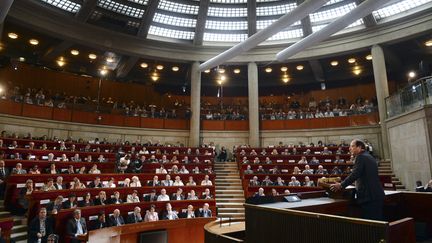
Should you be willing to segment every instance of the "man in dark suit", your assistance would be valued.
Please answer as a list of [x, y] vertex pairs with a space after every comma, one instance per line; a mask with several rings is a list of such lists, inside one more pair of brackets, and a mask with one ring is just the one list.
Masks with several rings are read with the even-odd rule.
[[63, 178], [62, 176], [58, 176], [56, 179], [56, 183], [55, 181], [54, 186], [57, 190], [61, 190], [66, 189], [66, 185], [64, 184], [63, 183]]
[[5, 162], [2, 160], [0, 160], [0, 198], [4, 198], [4, 194], [6, 185], [5, 179], [9, 176], [10, 172], [8, 168], [5, 167]]
[[109, 204], [109, 201], [106, 196], [106, 192], [104, 191], [100, 191], [98, 195], [98, 199], [97, 197], [94, 201], [94, 205], [105, 205]]
[[66, 230], [67, 234], [71, 239], [71, 243], [79, 243], [80, 241], [77, 237], [83, 236], [87, 234], [87, 226], [84, 218], [81, 217], [81, 210], [79, 209], [75, 209], [74, 211], [73, 218], [68, 221], [67, 224]]
[[101, 211], [98, 215], [98, 216], [97, 220], [92, 220], [90, 226], [91, 228], [89, 229], [94, 230], [109, 227], [109, 222], [106, 221], [105, 211]]
[[156, 190], [154, 189], [152, 189], [151, 193], [144, 196], [144, 201], [157, 201], [157, 197], [158, 197], [156, 193]]
[[143, 220], [142, 216], [141, 215], [141, 208], [137, 206], [136, 208], [135, 206], [133, 213], [128, 215], [127, 220], [127, 222], [128, 224], [142, 222]]
[[350, 145], [350, 151], [353, 156], [355, 156], [355, 162], [352, 173], [341, 183], [336, 183], [331, 186], [331, 190], [337, 191], [350, 185], [355, 181], [356, 185], [357, 202], [362, 210], [362, 217], [366, 219], [378, 220], [382, 220], [384, 193], [378, 173], [378, 165], [376, 161], [366, 150], [366, 146], [364, 142], [355, 138]]
[[120, 214], [120, 210], [119, 209], [115, 209], [112, 216], [110, 216], [110, 220], [109, 222], [111, 226], [120, 226], [125, 224], [125, 222], [123, 218]]
[[90, 188], [102, 188], [103, 186], [102, 181], [101, 183], [100, 177], [97, 177], [93, 180], [95, 181], [90, 182], [88, 186]]
[[63, 196], [59, 195], [54, 201], [49, 203], [47, 207], [48, 211], [50, 212], [54, 210], [59, 211], [63, 208], [63, 203], [62, 205], [63, 200]]
[[197, 213], [198, 217], [212, 217], [212, 213], [210, 209], [209, 210], [209, 205], [208, 203], [204, 203], [203, 208], [198, 210], [200, 211]]
[[63, 206], [61, 206], [65, 209], [75, 208], [77, 207], [77, 203], [76, 196], [75, 194], [70, 194], [68, 198], [69, 199], [64, 202], [63, 201]]
[[28, 242], [31, 243], [38, 243], [38, 240], [41, 239], [40, 243], [44, 243], [47, 242], [47, 237], [54, 232], [54, 223], [52, 219], [47, 217], [47, 209], [45, 208], [41, 208], [37, 217], [32, 220], [29, 225], [28, 236]]

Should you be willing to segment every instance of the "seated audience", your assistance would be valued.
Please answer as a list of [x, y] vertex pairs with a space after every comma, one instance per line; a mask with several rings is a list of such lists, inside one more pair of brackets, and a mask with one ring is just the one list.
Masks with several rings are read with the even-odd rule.
[[205, 175], [204, 179], [201, 183], [202, 186], [210, 186], [214, 185], [211, 183], [213, 182], [209, 180], [209, 176], [207, 175]]
[[120, 213], [120, 211], [119, 209], [115, 209], [113, 212], [112, 216], [110, 216], [109, 221], [111, 226], [120, 226], [125, 224], [125, 222], [123, 218]]
[[153, 188], [150, 194], [148, 194], [144, 195], [144, 201], [148, 201], [146, 202], [153, 201], [157, 201], [158, 196], [156, 194], [156, 190], [154, 189]]
[[62, 208], [65, 209], [75, 208], [79, 205], [77, 205], [76, 195], [75, 194], [71, 194], [68, 196], [68, 200], [64, 201], [63, 204]]
[[172, 210], [172, 207], [170, 203], [167, 203], [166, 206], [166, 210], [162, 213], [162, 217], [160, 217], [164, 220], [173, 220], [178, 219], [178, 217], [177, 212]]
[[78, 204], [79, 207], [84, 207], [93, 206], [94, 204], [94, 203], [92, 199], [91, 194], [88, 192], [87, 192], [84, 197], [83, 200], [79, 201]]
[[315, 185], [314, 181], [311, 181], [309, 177], [307, 176], [305, 176], [305, 181], [303, 182], [303, 186], [308, 187], [314, 187]]
[[293, 176], [292, 175], [291, 180], [288, 184], [288, 186], [301, 186], [300, 182], [296, 179], [297, 178]]
[[68, 221], [67, 224], [66, 229], [67, 233], [71, 238], [71, 242], [74, 243], [79, 243], [80, 241], [77, 237], [84, 236], [87, 234], [87, 227], [85, 219], [81, 217], [81, 210], [79, 209], [75, 209], [73, 214], [73, 218]]
[[161, 193], [160, 194], [157, 198], [157, 201], [168, 201], [170, 200], [168, 195], [166, 193], [166, 189], [162, 188], [164, 189], [161, 189]]
[[141, 208], [137, 206], [134, 209], [133, 213], [128, 215], [127, 219], [127, 223], [129, 224], [134, 223], [138, 223], [143, 221], [143, 219], [141, 215]]
[[28, 242], [46, 242], [47, 240], [48, 235], [54, 233], [54, 222], [51, 217], [47, 217], [47, 209], [43, 207], [39, 209], [39, 211], [38, 216], [31, 221], [28, 227]]
[[98, 193], [98, 197], [94, 200], [94, 205], [108, 205], [109, 203], [108, 199], [107, 198], [106, 193], [105, 191], [101, 191]]
[[49, 178], [46, 183], [42, 186], [41, 190], [43, 191], [47, 191], [56, 190], [58, 189], [54, 186], [54, 180], [51, 178]]
[[188, 205], [188, 206], [185, 212], [183, 212], [178, 216], [181, 218], [195, 218], [195, 212], [193, 206], [194, 205]]
[[92, 222], [91, 221], [90, 228], [92, 230], [94, 230], [103, 228], [110, 227], [109, 221], [108, 223], [106, 219], [105, 213], [106, 212], [102, 211], [100, 212], [99, 213], [97, 219]]
[[144, 222], [151, 222], [158, 221], [159, 219], [158, 214], [155, 210], [155, 208], [156, 208], [154, 204], [152, 204], [151, 206], [150, 204], [150, 209], [146, 211], [145, 218], [144, 217]]
[[199, 199], [195, 192], [195, 190], [190, 190], [190, 192], [188, 194], [187, 200], [197, 200]]
[[129, 203], [136, 203], [140, 202], [139, 195], [138, 197], [138, 193], [135, 189], [132, 193], [132, 194], [127, 195], [127, 199], [126, 202]]
[[203, 209], [199, 209], [198, 216], [199, 217], [203, 217], [207, 218], [208, 217], [212, 217], [212, 213], [210, 209], [209, 210], [209, 205], [208, 203], [204, 203], [204, 204], [202, 208]]
[[182, 188], [178, 188], [176, 192], [177, 193], [175, 193], [171, 196], [171, 200], [184, 200], [184, 197]]

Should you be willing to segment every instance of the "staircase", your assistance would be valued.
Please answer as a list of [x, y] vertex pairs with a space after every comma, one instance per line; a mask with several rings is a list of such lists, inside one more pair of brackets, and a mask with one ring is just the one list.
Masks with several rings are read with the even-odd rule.
[[235, 219], [244, 218], [244, 207], [243, 205], [245, 201], [244, 196], [244, 192], [243, 190], [239, 172], [236, 162], [217, 162], [214, 166], [216, 177], [215, 181], [216, 201], [216, 206], [218, 209], [218, 217], [225, 219]]
[[0, 218], [14, 217], [14, 225], [12, 229], [11, 235], [11, 239], [12, 239], [17, 243], [23, 243], [27, 242], [27, 221], [25, 217], [19, 216], [12, 216], [10, 212], [6, 211], [5, 212], [4, 201], [0, 199]]
[[380, 176], [381, 175], [391, 175], [392, 178], [392, 182], [395, 186], [397, 191], [407, 191], [407, 190], [400, 180], [396, 176], [393, 172], [391, 166], [391, 161], [389, 160], [382, 160], [381, 162], [380, 160], [379, 168], [378, 168]]

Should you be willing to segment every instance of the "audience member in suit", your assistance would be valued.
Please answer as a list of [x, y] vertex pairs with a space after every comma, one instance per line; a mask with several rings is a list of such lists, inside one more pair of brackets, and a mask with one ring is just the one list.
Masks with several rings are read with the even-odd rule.
[[22, 169], [22, 165], [21, 163], [17, 163], [15, 167], [14, 169], [13, 167], [11, 174], [27, 174], [27, 171], [24, 169]]
[[52, 210], [60, 211], [63, 207], [63, 196], [59, 195], [54, 201], [49, 203], [47, 209], [50, 212], [54, 211]]
[[68, 197], [68, 201], [67, 199], [64, 203], [63, 201], [63, 208], [66, 209], [75, 208], [77, 207], [77, 203], [76, 196], [75, 194], [70, 194]]
[[82, 236], [87, 234], [87, 226], [84, 218], [81, 217], [81, 210], [79, 209], [75, 209], [73, 214], [73, 218], [68, 221], [66, 229], [67, 235], [71, 237], [71, 243], [78, 243], [81, 241], [76, 237]]
[[182, 200], [186, 199], [184, 197], [182, 188], [178, 188], [176, 192], [177, 193], [172, 194], [171, 199], [172, 200]]
[[4, 198], [4, 194], [6, 185], [5, 179], [9, 176], [10, 172], [8, 168], [5, 167], [5, 162], [2, 160], [0, 160], [0, 197], [1, 199]]
[[139, 199], [138, 193], [135, 189], [132, 194], [127, 195], [127, 201], [125, 202], [130, 203], [136, 203], [140, 202], [140, 197]]
[[187, 210], [183, 212], [179, 215], [179, 218], [195, 218], [195, 213], [194, 209], [192, 205], [188, 205]]
[[81, 207], [93, 206], [94, 204], [93, 199], [92, 201], [91, 195], [90, 193], [86, 193], [86, 194], [83, 199], [83, 200], [78, 202], [78, 206]]
[[45, 208], [41, 208], [37, 217], [32, 220], [29, 225], [28, 234], [28, 242], [31, 243], [39, 243], [38, 241], [40, 238], [40, 242], [43, 243], [47, 242], [47, 239], [48, 235], [52, 234], [54, 230], [54, 224], [52, 218], [48, 218], [47, 215], [47, 209]]
[[197, 213], [198, 217], [212, 217], [212, 213], [210, 209], [209, 210], [209, 205], [208, 203], [204, 203], [203, 208], [199, 210], [198, 215]]
[[143, 219], [141, 215], [141, 208], [137, 206], [136, 208], [135, 206], [133, 213], [128, 215], [127, 219], [127, 223], [129, 224], [131, 223], [135, 223], [142, 222], [143, 220]]
[[25, 184], [25, 187], [21, 189], [19, 193], [18, 204], [25, 210], [27, 210], [29, 206], [28, 195], [31, 195], [34, 190], [34, 185], [32, 180], [30, 179], [28, 179]]
[[174, 220], [179, 218], [177, 214], [177, 212], [172, 210], [172, 207], [170, 203], [167, 203], [166, 205], [166, 209], [162, 214], [162, 215], [161, 219], [166, 220]]
[[125, 222], [123, 218], [120, 214], [120, 210], [119, 209], [115, 209], [112, 216], [110, 216], [110, 220], [109, 221], [111, 226], [120, 226], [125, 224]]
[[113, 195], [114, 197], [111, 198], [110, 203], [111, 204], [122, 204], [123, 202], [121, 198], [120, 197], [120, 193], [117, 191], [115, 191]]
[[108, 227], [110, 226], [106, 219], [105, 213], [106, 212], [102, 211], [98, 214], [98, 218], [95, 220], [93, 220], [91, 221], [90, 230], [94, 230]]
[[159, 180], [158, 181], [158, 177], [156, 174], [151, 182], [150, 180], [147, 184], [149, 186], [160, 186], [161, 184]]
[[154, 189], [152, 189], [151, 193], [144, 196], [144, 201], [157, 201], [158, 195], [156, 194], [156, 190]]
[[56, 179], [56, 183], [55, 181], [54, 186], [57, 190], [62, 190], [66, 189], [66, 185], [64, 184], [63, 183], [63, 178], [62, 176], [58, 176]]
[[155, 209], [156, 208], [154, 204], [153, 203], [150, 207], [150, 209], [146, 211], [146, 216], [145, 214], [144, 222], [149, 222], [158, 221], [159, 219], [158, 214]]
[[103, 185], [99, 177], [97, 177], [93, 180], [95, 181], [90, 182], [88, 186], [90, 188], [102, 188], [103, 186]]
[[106, 192], [104, 191], [100, 191], [98, 195], [98, 198], [94, 200], [94, 205], [105, 205], [109, 204], [109, 202], [106, 196]]

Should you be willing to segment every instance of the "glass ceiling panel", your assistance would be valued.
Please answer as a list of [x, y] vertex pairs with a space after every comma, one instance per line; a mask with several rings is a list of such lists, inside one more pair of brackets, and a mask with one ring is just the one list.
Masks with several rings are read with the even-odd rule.
[[[259, 30], [263, 29], [267, 27], [276, 21], [278, 19], [272, 19], [270, 20], [258, 20], [257, 23], [257, 29]], [[298, 21], [291, 25], [292, 26], [301, 25], [301, 23], [302, 22]]]
[[153, 19], [154, 22], [162, 23], [164, 24], [176, 26], [189, 27], [195, 27], [196, 25], [196, 19], [184, 18], [177, 17], [169, 15], [159, 14], [161, 13], [156, 13]]
[[302, 29], [292, 29], [294, 30], [282, 31], [271, 37], [267, 40], [281, 40], [290, 39], [299, 38], [303, 37], [303, 33]]
[[[210, 0], [211, 3], [215, 3], [230, 4], [243, 4], [247, 3], [247, 0]], [[255, 0], [258, 2], [274, 2], [279, 0]]]
[[207, 19], [205, 28], [207, 29], [226, 30], [247, 30], [248, 26], [248, 25], [247, 21], [216, 21], [208, 20]]
[[328, 2], [323, 6], [326, 6], [341, 2], [346, 1], [344, 0], [332, 0]]
[[158, 6], [159, 9], [161, 9], [172, 12], [182, 13], [186, 14], [197, 15], [199, 10], [199, 6], [197, 5], [180, 4], [180, 3], [168, 1], [166, 0], [161, 0]]
[[204, 33], [204, 41], [224, 42], [240, 42], [246, 39], [247, 39], [248, 35], [246, 34], [231, 34], [213, 33]]
[[322, 11], [317, 12], [310, 14], [311, 23], [331, 20], [344, 15], [351, 11], [352, 9], [356, 8], [356, 4], [355, 3], [352, 3], [338, 7]]
[[247, 8], [231, 8], [213, 7], [209, 7], [208, 12], [208, 16], [219, 17], [247, 17]]
[[266, 16], [279, 15], [283, 15], [289, 12], [290, 12], [297, 7], [297, 4], [295, 3], [291, 3], [287, 4], [284, 4], [272, 6], [269, 6], [257, 7], [257, 16]]
[[431, 3], [432, 1], [432, 0], [404, 0], [382, 8], [377, 10], [373, 12], [374, 17], [378, 20], [380, 20], [403, 12], [417, 7], [427, 3]]
[[129, 0], [127, 1], [132, 2], [143, 5], [147, 5], [148, 4], [148, 0]]
[[[177, 39], [193, 40], [195, 32], [184, 31], [169, 29], [151, 25], [149, 31], [149, 35], [150, 35], [166, 37]], [[151, 36], [149, 36], [149, 39], [152, 39]]]
[[[363, 25], [364, 23], [363, 19], [360, 19], [346, 27], [345, 30], [350, 28]], [[312, 27], [312, 31], [315, 32], [320, 30], [329, 24], [327, 23], [325, 24], [313, 25]]]
[[53, 6], [72, 13], [77, 13], [81, 7], [81, 5], [71, 1], [67, 0], [39, 0], [41, 1], [49, 4]]
[[99, 0], [98, 2], [98, 6], [105, 9], [118, 13], [132, 17], [137, 18], [142, 18], [143, 15], [145, 10], [132, 7], [122, 4], [116, 2], [111, 0]]

